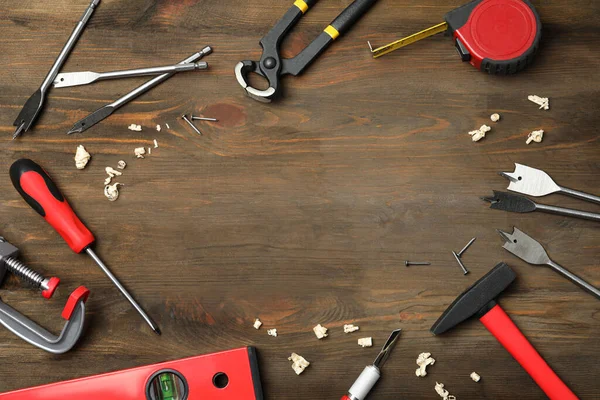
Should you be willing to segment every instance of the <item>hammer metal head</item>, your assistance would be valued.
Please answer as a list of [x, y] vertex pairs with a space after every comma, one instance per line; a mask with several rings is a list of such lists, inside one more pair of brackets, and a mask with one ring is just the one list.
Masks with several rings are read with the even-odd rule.
[[516, 274], [509, 266], [504, 263], [499, 263], [489, 272], [475, 283], [458, 297], [446, 310], [442, 315], [434, 324], [430, 330], [435, 335], [443, 333], [451, 329], [460, 323], [473, 316], [486, 307], [510, 285], [516, 279]]

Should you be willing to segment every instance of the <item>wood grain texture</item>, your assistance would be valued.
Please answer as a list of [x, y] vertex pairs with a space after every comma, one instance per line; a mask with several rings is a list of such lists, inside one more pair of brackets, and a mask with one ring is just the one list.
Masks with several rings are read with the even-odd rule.
[[[260, 57], [259, 40], [287, 9], [291, 1], [179, 0], [104, 0], [62, 71], [103, 71], [172, 64], [209, 44], [215, 48], [208, 72], [182, 73], [128, 105], [81, 136], [64, 135], [74, 122], [133, 89], [146, 78], [104, 82], [85, 87], [51, 90], [45, 111], [33, 131], [17, 142], [11, 141], [12, 123], [26, 99], [39, 85], [89, 1], [85, 0], [0, 1], [0, 133], [0, 167], [2, 235], [22, 249], [23, 259], [36, 269], [62, 277], [63, 283], [53, 301], [45, 302], [11, 278], [3, 286], [2, 299], [41, 324], [57, 330], [61, 326], [58, 316], [67, 294], [81, 283], [91, 288], [88, 333], [73, 352], [52, 357], [0, 329], [0, 392], [247, 345], [259, 347], [263, 385], [268, 399], [338, 399], [374, 356], [391, 330], [403, 327], [402, 337], [372, 397], [376, 399], [433, 399], [435, 381], [441, 382], [460, 399], [540, 399], [544, 393], [476, 320], [436, 338], [427, 331], [449, 303], [463, 290], [501, 260], [507, 261], [520, 277], [499, 301], [554, 369], [583, 400], [599, 396], [600, 313], [598, 301], [548, 269], [529, 266], [504, 251], [495, 230], [516, 226], [542, 242], [554, 259], [596, 285], [600, 285], [600, 228], [592, 222], [542, 214], [518, 215], [489, 210], [479, 198], [507, 185], [497, 172], [511, 170], [514, 161], [544, 169], [561, 185], [600, 194], [599, 119], [600, 3], [592, 0], [534, 0], [544, 23], [542, 47], [534, 67], [514, 77], [489, 77], [459, 62], [449, 39], [439, 35], [377, 60], [371, 60], [365, 41], [382, 44], [436, 23], [462, 0], [382, 0], [344, 37], [339, 39], [302, 77], [285, 79], [285, 99], [267, 106], [244, 97], [232, 73], [236, 61]], [[10, 183], [7, 169], [19, 156], [35, 159], [48, 170], [98, 238], [97, 252], [164, 330], [162, 338], [154, 335], [89, 258], [71, 253], [56, 233], [24, 203]], [[322, 1], [305, 16], [284, 44], [286, 56], [300, 51], [349, 1]], [[105, 166], [127, 160], [120, 200], [110, 204], [102, 195]], [[198, 123], [205, 136], [197, 137], [177, 116], [192, 112], [221, 119], [219, 123]], [[494, 111], [503, 115], [485, 140], [472, 144], [467, 132], [487, 122]], [[414, 377], [416, 356], [426, 350], [438, 360], [425, 379]], [[471, 273], [465, 278], [450, 254], [475, 236], [479, 239], [463, 258]], [[542, 201], [597, 212], [599, 207], [556, 194]], [[313, 363], [302, 376], [296, 378], [286, 358], [295, 351]], [[74, 170], [73, 154], [80, 143], [94, 155], [86, 171]], [[134, 147], [151, 145], [155, 137], [161, 146], [143, 161], [133, 158]], [[551, 111], [543, 112], [525, 98], [529, 93], [551, 97]], [[276, 339], [251, 328], [255, 316], [280, 332]], [[544, 143], [524, 145], [528, 131], [546, 129]], [[330, 329], [330, 337], [318, 342], [310, 329], [319, 322]], [[361, 350], [355, 341], [362, 336], [373, 336], [375, 348]], [[431, 267], [404, 268], [404, 259], [433, 262]], [[359, 324], [360, 333], [342, 334], [343, 323]], [[144, 125], [142, 133], [128, 131], [130, 122]], [[468, 378], [472, 370], [484, 377], [478, 385]]]

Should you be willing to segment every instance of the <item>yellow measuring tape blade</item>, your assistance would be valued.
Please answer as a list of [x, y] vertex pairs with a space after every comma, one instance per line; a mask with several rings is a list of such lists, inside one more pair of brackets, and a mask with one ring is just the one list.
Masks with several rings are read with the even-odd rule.
[[448, 25], [445, 21], [432, 27], [419, 32], [399, 40], [393, 42], [381, 47], [372, 50], [373, 56], [375, 58], [377, 58], [396, 50], [423, 39], [443, 32], [448, 29]]

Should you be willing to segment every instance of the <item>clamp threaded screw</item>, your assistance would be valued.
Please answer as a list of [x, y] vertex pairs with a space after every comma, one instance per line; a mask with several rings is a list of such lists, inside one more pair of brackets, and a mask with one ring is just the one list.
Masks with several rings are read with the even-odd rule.
[[[37, 289], [42, 290], [42, 295], [46, 298], [50, 298], [53, 294], [60, 281], [59, 279], [54, 277], [50, 278], [45, 277], [36, 271], [30, 268], [24, 262], [12, 257], [5, 257], [3, 260], [7, 269], [11, 272]], [[0, 242], [4, 243], [6, 240], [2, 237], [0, 237]]]

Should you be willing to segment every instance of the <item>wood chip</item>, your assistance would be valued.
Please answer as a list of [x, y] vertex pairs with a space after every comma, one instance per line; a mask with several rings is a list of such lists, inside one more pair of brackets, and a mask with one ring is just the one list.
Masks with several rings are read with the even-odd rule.
[[292, 353], [288, 360], [293, 362], [292, 363], [292, 367], [294, 371], [297, 375], [299, 375], [304, 372], [304, 371], [310, 364], [310, 362], [309, 362], [301, 356], [295, 353]]
[[76, 167], [77, 169], [82, 170], [86, 167], [88, 163], [91, 158], [91, 156], [86, 150], [83, 145], [79, 145], [77, 148], [76, 153], [74, 158]]
[[315, 334], [318, 339], [321, 339], [328, 336], [327, 331], [329, 330], [320, 324], [319, 324], [313, 328], [313, 330]]

